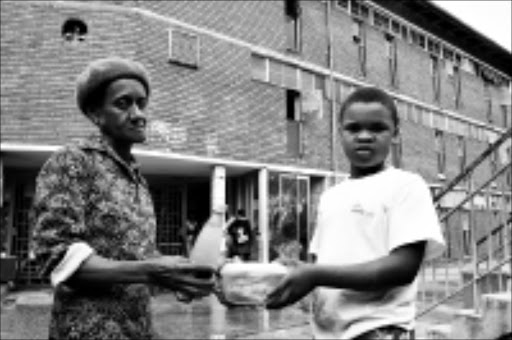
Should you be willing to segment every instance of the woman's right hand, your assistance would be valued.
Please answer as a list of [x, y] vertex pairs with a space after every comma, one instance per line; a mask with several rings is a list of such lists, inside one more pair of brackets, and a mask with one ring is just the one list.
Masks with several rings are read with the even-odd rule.
[[189, 259], [181, 256], [163, 256], [149, 260], [150, 268], [149, 275], [151, 282], [158, 285], [175, 291], [178, 297], [184, 300], [190, 300], [203, 297], [208, 295], [213, 291], [215, 283], [215, 277], [214, 273], [215, 269], [209, 266], [199, 265], [191, 263]]

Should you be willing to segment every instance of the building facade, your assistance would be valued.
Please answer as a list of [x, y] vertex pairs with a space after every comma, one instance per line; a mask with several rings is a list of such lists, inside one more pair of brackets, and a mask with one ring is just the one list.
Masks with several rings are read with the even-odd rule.
[[[341, 153], [336, 114], [344, 97], [360, 85], [375, 85], [386, 89], [395, 97], [401, 119], [401, 138], [394, 146], [389, 162], [421, 174], [434, 190], [453, 177], [511, 125], [511, 53], [427, 1], [394, 2], [341, 0], [335, 1], [132, 1], [1, 1], [1, 156], [2, 252], [17, 256], [20, 280], [33, 280], [34, 265], [27, 250], [30, 237], [30, 209], [36, 173], [50, 154], [64, 144], [94, 132], [93, 126], [76, 108], [74, 97], [75, 77], [91, 59], [114, 55], [137, 59], [148, 68], [153, 84], [149, 110], [149, 140], [135, 150], [153, 195], [158, 224], [158, 245], [165, 254], [183, 253], [180, 231], [189, 219], [203, 224], [214, 202], [227, 202], [231, 212], [243, 207], [258, 235], [252, 259], [267, 262], [276, 256], [276, 245], [282, 241], [280, 227], [289, 220], [297, 227], [291, 235], [303, 244], [302, 258], [312, 231], [317, 201], [322, 190], [347, 176], [348, 164]], [[510, 202], [511, 174], [507, 174], [496, 192], [496, 199]], [[506, 148], [487, 169], [479, 170], [475, 178], [485, 178], [511, 154]], [[456, 203], [456, 196], [445, 202], [446, 208]]]

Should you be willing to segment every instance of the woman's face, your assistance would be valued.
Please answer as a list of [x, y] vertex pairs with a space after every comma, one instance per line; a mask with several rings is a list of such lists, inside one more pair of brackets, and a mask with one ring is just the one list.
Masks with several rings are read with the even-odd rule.
[[341, 140], [344, 151], [350, 162], [353, 173], [364, 173], [365, 169], [369, 169], [377, 167], [383, 164], [389, 153], [392, 140], [397, 133], [397, 129], [393, 121], [391, 112], [379, 102], [353, 102], [345, 111], [342, 118], [341, 127]]
[[112, 139], [117, 143], [124, 143], [128, 144], [141, 143], [146, 140], [146, 128], [147, 120], [144, 111], [147, 105], [148, 97], [146, 90], [142, 83], [137, 80], [128, 78], [123, 78], [114, 81], [107, 86], [103, 101], [92, 113], [93, 120], [100, 129], [102, 133]]

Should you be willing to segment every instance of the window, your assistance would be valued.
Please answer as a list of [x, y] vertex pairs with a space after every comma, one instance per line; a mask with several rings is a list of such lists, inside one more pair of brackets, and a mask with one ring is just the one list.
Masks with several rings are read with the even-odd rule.
[[454, 72], [453, 79], [454, 94], [455, 108], [459, 110], [462, 106], [461, 89], [461, 78], [460, 67], [458, 63], [456, 62], [453, 69], [453, 74]]
[[432, 123], [431, 116], [432, 115], [431, 111], [430, 111], [426, 109], [422, 109], [422, 124], [426, 127], [431, 127]]
[[410, 30], [411, 40], [412, 43], [417, 45], [424, 49], [425, 47], [425, 36], [421, 33], [418, 32], [414, 30]]
[[286, 64], [282, 64], [282, 74], [283, 78], [282, 79], [283, 81], [282, 86], [289, 89], [294, 89], [298, 90], [300, 89], [299, 78], [299, 69], [296, 67], [292, 65]]
[[363, 3], [361, 3], [357, 1], [352, 1], [351, 4], [351, 14], [363, 20], [368, 20], [369, 18], [369, 10], [368, 6]]
[[463, 212], [461, 216], [462, 233], [463, 249], [463, 255], [466, 256], [470, 256], [471, 254], [471, 237], [472, 237], [470, 228], [469, 223], [469, 217], [468, 212]]
[[337, 0], [335, 5], [339, 7], [347, 10], [349, 5], [349, 0]]
[[[493, 176], [497, 173], [498, 169], [498, 156], [499, 158], [498, 152], [499, 151], [495, 150], [490, 154], [489, 159], [490, 172], [491, 176]], [[497, 188], [497, 183], [494, 179], [491, 183], [491, 187]]]
[[403, 25], [401, 27], [401, 36], [404, 41], [409, 42], [409, 34], [407, 26]]
[[285, 6], [286, 25], [287, 39], [287, 48], [289, 51], [298, 52], [301, 50], [301, 45], [302, 41], [301, 36], [301, 19], [300, 12], [301, 12], [299, 0], [284, 0]]
[[466, 57], [462, 59], [462, 63], [461, 66], [462, 70], [463, 70], [473, 75], [476, 75], [477, 70], [476, 63], [472, 60]]
[[457, 136], [457, 154], [458, 158], [459, 172], [463, 171], [466, 165], [467, 152], [466, 148], [466, 144], [464, 136]]
[[390, 20], [388, 16], [376, 10], [374, 12], [374, 26], [375, 26], [384, 30], [387, 31], [389, 30], [390, 22]]
[[75, 18], [69, 18], [63, 25], [61, 31], [62, 36], [65, 40], [70, 42], [77, 41], [84, 41], [88, 30], [86, 24], [82, 20]]
[[353, 40], [357, 47], [359, 70], [360, 74], [364, 77], [367, 75], [366, 62], [366, 36], [363, 22], [359, 20], [354, 20], [352, 26], [353, 24]]
[[435, 41], [429, 38], [427, 44], [427, 50], [432, 54], [438, 56], [440, 56], [441, 53], [440, 44], [438, 41]]
[[392, 20], [391, 23], [391, 31], [394, 35], [399, 36], [400, 36], [401, 32], [401, 27], [400, 23], [399, 23], [394, 20]]
[[439, 59], [436, 55], [432, 55], [430, 56], [431, 66], [431, 71], [430, 69], [431, 74], [433, 93], [433, 100], [438, 103], [440, 102], [441, 89], [440, 88], [440, 74]]
[[193, 68], [197, 68], [199, 64], [199, 39], [197, 35], [187, 32], [175, 29], [168, 29], [168, 61], [176, 64]]
[[508, 106], [505, 104], [501, 104], [503, 105], [500, 105], [502, 117], [502, 124], [503, 128], [508, 128], [510, 125], [510, 116], [511, 114], [509, 113]]
[[437, 158], [437, 166], [438, 178], [442, 180], [446, 179], [445, 175], [446, 169], [446, 148], [444, 134], [442, 130], [436, 129], [435, 132], [435, 147]]
[[444, 47], [443, 50], [443, 58], [447, 60], [453, 61], [454, 59], [454, 51], [448, 48]]
[[286, 109], [287, 131], [287, 149], [288, 153], [294, 157], [301, 157], [303, 153], [302, 134], [302, 124], [300, 108], [301, 109], [300, 93], [295, 90], [288, 89], [286, 92]]
[[283, 80], [283, 67], [282, 63], [276, 60], [269, 59], [269, 82], [274, 85], [281, 86], [282, 86]]
[[484, 95], [486, 106], [486, 120], [489, 124], [493, 124], [492, 105], [491, 85], [487, 82], [484, 82]]
[[385, 34], [385, 42], [386, 56], [388, 65], [388, 69], [390, 78], [390, 85], [396, 88], [398, 87], [397, 64], [397, 45], [395, 37], [389, 34]]
[[252, 79], [258, 80], [262, 81], [267, 82], [269, 77], [268, 67], [269, 61], [267, 58], [257, 55], [253, 54], [251, 57], [251, 69]]

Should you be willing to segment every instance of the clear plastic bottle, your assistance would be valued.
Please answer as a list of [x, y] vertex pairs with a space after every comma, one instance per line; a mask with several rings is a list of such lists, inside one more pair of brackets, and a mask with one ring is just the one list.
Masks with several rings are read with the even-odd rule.
[[196, 239], [195, 243], [192, 248], [190, 255], [190, 260], [194, 263], [213, 267], [216, 269], [224, 262], [222, 254], [221, 247], [224, 241], [223, 232], [223, 226], [225, 222], [225, 208], [219, 207], [214, 209], [213, 210], [211, 216], [204, 225]]

